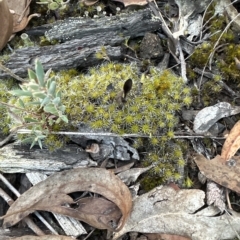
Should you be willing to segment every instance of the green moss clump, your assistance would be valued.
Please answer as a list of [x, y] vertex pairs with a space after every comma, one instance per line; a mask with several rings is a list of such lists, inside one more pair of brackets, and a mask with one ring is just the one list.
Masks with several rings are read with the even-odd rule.
[[[68, 116], [71, 121], [76, 123], [83, 122], [87, 123], [93, 128], [99, 128], [118, 133], [135, 133], [151, 135], [159, 135], [163, 133], [168, 133], [169, 138], [173, 138], [171, 133], [178, 120], [175, 113], [184, 105], [190, 105], [191, 101], [190, 90], [186, 87], [181, 79], [169, 71], [165, 71], [161, 73], [156, 69], [152, 68], [149, 75], [140, 79], [138, 70], [136, 65], [116, 64], [111, 62], [104, 64], [97, 68], [91, 68], [88, 74], [76, 76], [69, 81], [65, 73], [60, 73], [58, 81]], [[124, 83], [130, 77], [133, 81], [133, 87], [126, 99], [126, 103], [121, 107], [116, 100], [118, 94], [122, 91]], [[160, 127], [163, 122], [165, 126], [165, 130]]]
[[[7, 103], [12, 96], [13, 95], [9, 94], [9, 91], [16, 86], [13, 79], [8, 79], [6, 80], [0, 80], [0, 101], [3, 102]], [[0, 119], [1, 117], [0, 125], [0, 129], [3, 134], [8, 134], [10, 129], [9, 128], [10, 123], [10, 119], [8, 115], [8, 112], [5, 106], [2, 106], [0, 103]]]
[[[150, 175], [155, 177], [162, 183], [171, 179], [178, 180], [182, 177], [180, 172], [178, 172], [178, 165], [184, 165], [182, 155], [180, 150], [172, 151], [171, 145], [176, 141], [173, 140], [174, 134], [174, 129], [178, 122], [177, 112], [184, 106], [191, 104], [191, 91], [178, 76], [168, 70], [160, 72], [155, 68], [151, 68], [149, 74], [140, 76], [140, 72], [138, 68], [135, 64], [122, 64], [109, 62], [100, 66], [89, 69], [88, 73], [84, 74], [72, 75], [72, 72], [64, 71], [57, 74], [59, 78], [58, 83], [60, 89], [62, 93], [62, 101], [66, 108], [66, 112], [71, 123], [76, 125], [81, 122], [87, 123], [90, 127], [120, 134], [134, 133], [147, 135], [150, 137], [148, 142], [143, 144], [145, 149], [149, 154], [146, 158], [145, 165], [154, 164], [154, 167]], [[118, 99], [122, 94], [123, 86], [127, 79], [132, 79], [133, 83], [132, 89], [127, 95], [125, 103], [119, 103]], [[141, 141], [136, 140], [136, 146], [141, 147]], [[167, 153], [171, 151], [173, 155]]]

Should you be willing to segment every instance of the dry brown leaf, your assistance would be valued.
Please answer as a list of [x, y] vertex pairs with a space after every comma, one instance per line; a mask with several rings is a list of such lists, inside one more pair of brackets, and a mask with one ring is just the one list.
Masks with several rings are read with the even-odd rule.
[[221, 154], [221, 157], [226, 161], [230, 160], [238, 150], [240, 147], [240, 121], [238, 121], [231, 130], [224, 143]]
[[26, 236], [19, 237], [15, 238], [10, 238], [13, 240], [73, 240], [73, 238], [71, 237], [66, 236], [62, 236], [58, 235], [59, 236], [53, 235], [37, 236], [26, 235]]
[[[36, 210], [43, 210], [69, 216], [86, 222], [93, 226], [103, 229], [108, 229], [112, 231], [119, 231], [124, 225], [132, 207], [132, 200], [130, 192], [126, 185], [116, 176], [108, 170], [99, 168], [92, 168], [87, 169], [75, 169], [54, 174], [31, 188], [23, 194], [12, 204], [4, 218], [4, 227], [9, 227], [15, 224], [29, 214]], [[89, 216], [84, 213], [72, 208], [66, 206], [66, 204], [74, 203], [72, 198], [68, 194], [74, 192], [80, 192], [83, 191], [87, 191], [97, 193], [103, 196], [107, 199], [112, 202], [120, 209], [122, 216], [116, 226], [113, 226], [111, 221], [106, 224], [100, 220], [97, 226], [93, 225], [97, 222], [89, 220]], [[115, 221], [115, 214], [111, 220]], [[112, 209], [107, 209], [111, 213]]]
[[207, 160], [204, 156], [200, 154], [196, 154], [194, 158], [194, 160], [202, 173], [208, 178], [213, 181], [223, 186], [239, 193], [240, 193], [240, 184], [239, 186], [240, 178], [240, 167], [239, 165], [235, 165], [234, 167], [228, 165], [223, 158], [219, 155], [217, 155], [214, 159], [210, 160]]
[[[160, 186], [140, 196], [133, 201], [133, 208], [127, 221], [123, 228], [117, 233], [115, 233], [113, 239], [117, 239], [127, 232], [154, 233], [160, 233], [162, 234], [166, 233], [185, 236], [193, 236], [200, 229], [200, 225], [204, 222], [198, 223], [198, 217], [193, 213], [203, 206], [205, 195], [203, 191], [194, 189], [182, 190], [175, 191], [172, 187], [166, 186]], [[197, 238], [200, 239], [205, 239], [203, 235], [203, 238]]]
[[113, 228], [116, 228], [118, 222], [122, 215], [120, 210], [114, 203], [103, 198], [98, 198], [95, 197], [91, 198], [83, 198], [76, 202], [79, 206], [75, 209], [84, 214], [85, 214], [86, 218], [86, 222], [95, 226], [98, 226], [100, 221], [100, 226], [96, 228], [101, 228], [102, 223], [103, 224], [107, 226], [109, 222], [111, 222]]
[[29, 16], [28, 17], [30, 10], [29, 6], [31, 2], [31, 0], [7, 0], [9, 9], [10, 9], [14, 12], [13, 15], [13, 33], [15, 33], [25, 29], [25, 28], [30, 20], [35, 16], [39, 17], [41, 15], [39, 14], [33, 14]]
[[6, 45], [12, 33], [13, 29], [13, 19], [12, 15], [9, 10], [7, 3], [5, 0], [0, 0], [0, 21], [1, 25], [0, 38], [0, 52], [5, 45]]
[[[112, 0], [115, 1], [120, 2], [124, 4], [125, 7], [131, 5], [138, 5], [142, 6], [148, 4], [148, 1], [146, 0]], [[151, 3], [152, 0], [150, 0]]]

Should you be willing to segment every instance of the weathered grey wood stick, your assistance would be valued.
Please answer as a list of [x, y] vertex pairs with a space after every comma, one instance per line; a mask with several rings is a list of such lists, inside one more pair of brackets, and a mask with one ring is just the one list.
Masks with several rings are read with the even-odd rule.
[[[103, 61], [95, 57], [96, 52], [101, 51], [101, 46], [105, 46], [110, 60], [119, 60], [123, 57], [120, 45], [127, 39], [142, 36], [147, 32], [151, 32], [155, 31], [161, 27], [159, 19], [154, 19], [149, 9], [146, 9], [135, 12], [109, 17], [103, 17], [98, 19], [82, 18], [71, 18], [54, 23], [50, 29], [48, 25], [45, 35], [51, 40], [55, 39], [62, 43], [60, 44], [42, 47], [31, 47], [19, 49], [14, 52], [10, 55], [10, 59], [6, 62], [5, 66], [21, 77], [26, 77], [27, 69], [33, 67], [35, 58], [38, 57], [43, 64], [45, 69], [51, 68], [56, 71], [64, 69], [76, 68], [84, 68], [98, 64]], [[0, 78], [7, 77], [7, 73], [0, 71]], [[29, 33], [29, 35], [34, 34], [34, 28]], [[35, 30], [39, 35], [39, 30], [35, 29]], [[40, 29], [44, 29], [42, 25]]]
[[0, 149], [0, 171], [6, 173], [22, 173], [33, 172], [52, 173], [58, 171], [75, 168], [78, 167], [97, 166], [97, 163], [91, 160], [88, 156], [88, 154], [75, 144], [68, 145], [65, 149], [57, 150], [52, 153], [50, 153], [48, 149], [39, 149], [37, 148], [29, 149], [29, 146], [19, 145], [14, 144], [9, 144]]

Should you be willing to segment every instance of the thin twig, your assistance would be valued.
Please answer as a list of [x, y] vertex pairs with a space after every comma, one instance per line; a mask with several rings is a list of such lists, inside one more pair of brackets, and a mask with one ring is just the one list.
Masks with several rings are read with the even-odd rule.
[[[45, 235], [45, 233], [33, 222], [31, 218], [27, 216], [23, 220], [31, 230], [39, 236]], [[14, 202], [14, 201], [5, 191], [4, 192], [2, 188], [0, 188], [0, 195], [8, 204], [10, 207]]]
[[182, 78], [186, 84], [188, 81], [186, 74], [186, 63], [184, 57], [184, 56], [180, 42], [180, 40], [178, 45], [179, 53], [179, 54], [181, 66], [181, 74]]
[[91, 230], [88, 234], [83, 240], [87, 240], [90, 236], [96, 229], [95, 228]]
[[[204, 27], [208, 22], [209, 20], [210, 22], [211, 17], [203, 26], [203, 22], [206, 15], [207, 11], [211, 4], [212, 4], [213, 0], [211, 0], [211, 1], [207, 6], [206, 10], [205, 10], [202, 18], [201, 29], [205, 28]], [[202, 38], [202, 32], [201, 30], [200, 37], [200, 41]]]
[[[224, 88], [228, 93], [229, 91], [229, 94], [233, 96], [240, 97], [240, 94], [238, 93], [237, 93], [228, 86], [227, 85], [226, 83], [221, 80], [217, 82], [220, 86]], [[193, 71], [201, 75], [202, 74], [206, 77], [210, 79], [213, 79], [217, 76], [216, 75], [210, 72], [202, 72], [204, 71], [198, 68], [194, 68]]]
[[14, 133], [10, 133], [7, 137], [0, 142], [0, 147], [4, 146], [4, 145], [12, 140], [15, 134]]
[[[20, 197], [21, 194], [20, 194], [14, 186], [12, 186], [12, 185], [0, 172], [0, 178], [5, 185], [18, 197]], [[34, 213], [53, 234], [58, 235], [58, 234], [46, 220], [36, 211]]]
[[12, 71], [4, 66], [0, 63], [0, 69], [1, 69], [7, 73], [12, 77], [18, 80], [19, 81], [23, 82], [27, 82], [27, 81], [13, 73]]
[[[129, 138], [133, 137], [150, 138], [150, 136], [149, 135], [139, 134], [125, 134], [121, 135], [112, 133], [106, 133], [98, 132], [100, 133], [93, 132], [95, 133], [89, 132], [65, 132], [63, 131], [55, 132], [54, 131], [49, 133], [53, 134], [66, 135], [86, 136], [101, 136], [118, 137]], [[202, 138], [206, 138], [217, 139], [222, 140], [220, 139], [225, 139], [225, 137], [208, 136], [204, 135], [196, 135], [192, 134], [190, 135], [175, 135], [174, 138], [177, 139], [185, 139]], [[21, 134], [28, 134], [32, 132], [31, 130], [27, 129], [21, 129], [17, 131], [17, 132]], [[165, 135], [152, 135], [151, 137], [161, 138], [161, 137]], [[39, 131], [35, 131], [40, 133], [42, 133]], [[185, 134], [184, 132], [183, 134]]]

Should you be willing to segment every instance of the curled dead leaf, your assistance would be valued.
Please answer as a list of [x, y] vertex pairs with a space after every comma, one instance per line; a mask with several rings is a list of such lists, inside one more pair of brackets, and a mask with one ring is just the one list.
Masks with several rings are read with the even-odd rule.
[[225, 161], [227, 161], [233, 157], [240, 147], [240, 121], [238, 121], [231, 130], [227, 137], [225, 141], [222, 149], [221, 156]]
[[29, 21], [35, 16], [39, 17], [41, 15], [36, 13], [29, 15], [30, 11], [30, 7], [29, 6], [31, 2], [31, 0], [7, 0], [8, 5], [9, 9], [13, 12], [13, 26], [12, 33], [15, 33], [25, 29]]
[[9, 10], [8, 5], [6, 1], [7, 0], [0, 0], [0, 20], [1, 24], [0, 39], [0, 52], [2, 49], [7, 43], [12, 33], [13, 29], [13, 19], [12, 15]]
[[240, 180], [240, 166], [236, 164], [235, 166], [229, 166], [225, 160], [219, 155], [217, 155], [214, 159], [210, 160], [206, 159], [203, 155], [199, 154], [194, 155], [194, 160], [202, 173], [208, 178], [213, 181], [223, 186], [239, 193], [240, 193], [240, 188], [239, 184]]
[[106, 200], [108, 199], [100, 198], [93, 197], [91, 198], [83, 198], [78, 201], [77, 200], [78, 208], [75, 209], [80, 212], [84, 213], [88, 221], [91, 225], [98, 226], [97, 228], [101, 228], [102, 224], [107, 226], [110, 221], [111, 223], [113, 228], [116, 228], [118, 222], [122, 215], [120, 210], [113, 202]]
[[[54, 174], [31, 188], [23, 194], [12, 204], [4, 218], [4, 227], [9, 227], [15, 224], [21, 220], [26, 216], [36, 210], [40, 210], [49, 211], [72, 217], [88, 223], [93, 226], [102, 229], [108, 229], [112, 231], [119, 231], [125, 223], [132, 207], [132, 200], [130, 191], [124, 183], [116, 176], [111, 172], [105, 169], [97, 168], [90, 168], [88, 169], [75, 169]], [[74, 192], [80, 192], [82, 191], [87, 191], [97, 193], [101, 195], [116, 205], [116, 207], [120, 209], [121, 213], [121, 217], [117, 224], [112, 224], [116, 219], [116, 215], [110, 215], [117, 210], [113, 211], [113, 207], [104, 211], [109, 213], [108, 218], [101, 217], [96, 224], [96, 218], [93, 219], [88, 215], [78, 209], [73, 209], [67, 205], [74, 203], [73, 199], [67, 194]], [[106, 223], [106, 219], [110, 219], [110, 221]], [[106, 202], [104, 206], [108, 206]]]
[[13, 32], [14, 33], [21, 31], [26, 28], [26, 27], [31, 19], [34, 17], [39, 17], [42, 15], [40, 14], [34, 13], [36, 14], [32, 14], [27, 17], [24, 17], [21, 22], [17, 23], [19, 22], [16, 22], [14, 23]]

